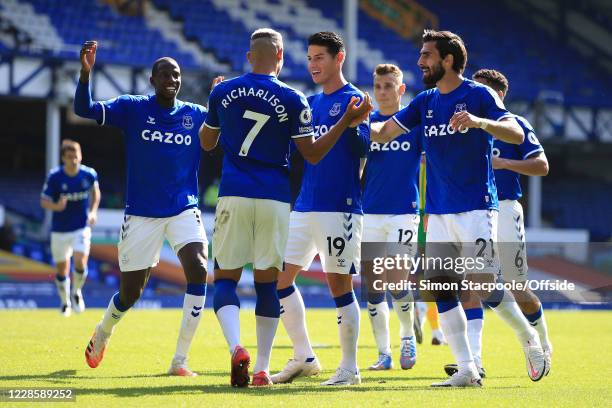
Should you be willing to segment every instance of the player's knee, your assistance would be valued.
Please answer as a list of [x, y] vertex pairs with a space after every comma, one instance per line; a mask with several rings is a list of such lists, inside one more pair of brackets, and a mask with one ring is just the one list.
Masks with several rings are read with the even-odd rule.
[[283, 263], [283, 272], [278, 274], [278, 278], [277, 289], [284, 289], [293, 285], [296, 277], [299, 273], [301, 269], [299, 266], [287, 263]]
[[294, 281], [293, 281], [292, 277], [285, 273], [280, 273], [278, 277], [277, 287], [280, 291], [280, 289], [284, 289], [294, 285]]
[[206, 282], [207, 272], [207, 260], [202, 256], [192, 256], [182, 262], [182, 265], [185, 272], [186, 278], [188, 283], [202, 283]]
[[230, 305], [234, 305], [240, 308], [240, 302], [236, 292], [237, 285], [237, 281], [230, 279], [217, 279], [214, 283], [214, 290], [213, 305], [215, 313], [222, 307]]
[[69, 263], [66, 261], [62, 262], [56, 262], [56, 265], [57, 275], [59, 275], [63, 277], [66, 277], [69, 271]]
[[541, 303], [536, 295], [528, 289], [524, 291], [522, 290], [513, 290], [512, 294], [516, 300], [522, 312], [529, 314], [537, 312], [541, 307]]
[[327, 278], [330, 291], [333, 297], [337, 297], [353, 290], [352, 281], [352, 275], [344, 275], [328, 273]]
[[403, 290], [401, 291], [391, 291], [390, 293], [392, 297], [393, 301], [408, 301], [406, 300], [412, 301], [413, 297], [412, 293], [408, 290]]
[[120, 300], [123, 305], [128, 308], [132, 307], [138, 300], [141, 296], [144, 288], [135, 286], [130, 287], [126, 287], [120, 288]]
[[479, 296], [475, 293], [471, 291], [467, 292], [462, 292], [461, 295], [461, 303], [464, 309], [473, 309], [482, 307], [482, 304]]
[[280, 303], [276, 287], [276, 282], [254, 282], [255, 290], [257, 295], [255, 312], [256, 316], [261, 316], [265, 317], [278, 318], [280, 315]]
[[421, 295], [426, 301], [443, 302], [453, 302], [458, 303], [459, 299], [459, 292], [453, 289], [459, 287], [458, 281], [454, 277], [444, 276], [436, 276], [428, 278], [430, 285], [426, 290], [421, 291]]
[[65, 278], [68, 276], [68, 272], [67, 268], [63, 269], [58, 269], [56, 273], [57, 278], [58, 277]]
[[370, 304], [374, 305], [382, 303], [385, 299], [385, 293], [383, 292], [368, 292], [367, 295], [367, 300]]

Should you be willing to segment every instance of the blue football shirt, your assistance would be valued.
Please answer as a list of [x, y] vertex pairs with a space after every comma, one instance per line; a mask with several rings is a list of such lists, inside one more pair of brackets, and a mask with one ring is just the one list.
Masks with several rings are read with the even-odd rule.
[[499, 120], [512, 116], [506, 110], [501, 99], [489, 88], [466, 78], [459, 87], [447, 94], [442, 94], [435, 88], [424, 91], [417, 95], [408, 106], [396, 114], [393, 118], [397, 124], [407, 131], [419, 125], [423, 127], [423, 143], [426, 154], [426, 175], [427, 179], [426, 200], [426, 212], [432, 214], [450, 214], [482, 209], [498, 209], [498, 199], [492, 164], [492, 154], [493, 136], [481, 129], [477, 128], [460, 131], [450, 128], [449, 121], [455, 112], [467, 111], [476, 116], [493, 120]]
[[220, 141], [224, 154], [219, 196], [234, 196], [274, 200], [290, 203], [289, 163], [290, 147], [292, 138], [309, 137], [313, 136], [312, 116], [310, 108], [305, 97], [301, 92], [290, 87], [271, 75], [248, 73], [244, 75], [221, 82], [213, 90], [209, 98], [209, 113], [204, 126], [221, 130]]
[[[421, 145], [422, 131], [417, 127], [388, 143], [371, 142], [364, 174], [365, 180], [363, 199], [363, 211], [367, 214], [414, 214], [419, 212], [419, 193], [418, 186], [419, 168], [422, 150]], [[378, 111], [373, 111], [370, 116], [370, 123], [383, 122], [392, 117], [383, 115]]]
[[64, 170], [63, 165], [50, 170], [40, 196], [51, 201], [56, 202], [62, 197], [66, 197], [67, 203], [65, 210], [58, 212], [54, 211], [52, 214], [52, 225], [51, 230], [54, 232], [69, 232], [84, 228], [87, 224], [88, 211], [89, 207], [90, 191], [98, 179], [96, 171], [92, 168], [88, 167], [80, 164], [78, 172], [75, 176], [69, 176]]
[[[515, 160], [524, 160], [537, 153], [545, 151], [539, 141], [531, 124], [523, 117], [516, 115], [515, 118], [523, 130], [525, 135], [524, 143], [517, 145], [511, 144], [495, 139], [493, 147], [493, 156]], [[498, 195], [499, 200], [516, 200], [522, 197], [522, 193], [520, 183], [520, 174], [511, 170], [503, 169], [494, 170], [494, 174], [497, 187]]]
[[206, 117], [206, 109], [202, 106], [177, 100], [172, 108], [163, 108], [156, 101], [155, 95], [124, 95], [107, 101], [98, 102], [102, 107], [102, 119], [99, 124], [115, 126], [123, 130], [126, 142], [127, 170], [127, 196], [125, 213], [131, 215], [156, 218], [175, 216], [186, 209], [198, 206], [198, 175], [201, 153], [198, 131]]
[[[362, 214], [361, 186], [359, 177], [360, 159], [366, 155], [369, 143], [369, 123], [366, 121], [355, 128], [347, 128], [336, 143], [323, 159], [315, 165], [305, 162], [302, 183], [299, 195], [294, 206], [294, 211], [305, 212], [338, 212]], [[313, 122], [316, 137], [326, 133], [343, 115], [352, 97], [364, 98], [364, 94], [352, 84], [348, 83], [331, 94], [320, 93], [309, 97], [308, 101], [312, 110]]]

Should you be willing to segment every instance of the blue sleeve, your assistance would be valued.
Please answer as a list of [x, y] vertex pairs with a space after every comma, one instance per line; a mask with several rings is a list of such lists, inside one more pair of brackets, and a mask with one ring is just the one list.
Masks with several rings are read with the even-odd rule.
[[189, 106], [193, 115], [193, 127], [197, 132], [201, 128], [207, 117], [208, 113], [207, 108], [203, 106], [195, 103], [190, 103]]
[[130, 113], [129, 107], [135, 100], [129, 95], [123, 95], [109, 100], [96, 102], [102, 107], [102, 120], [97, 122], [101, 125], [108, 125], [118, 127], [123, 129], [127, 127], [127, 124]]
[[50, 174], [47, 178], [43, 187], [41, 194], [41, 198], [45, 198], [54, 202], [59, 198], [59, 192], [57, 188], [57, 183], [55, 183], [54, 177]]
[[214, 88], [209, 96], [208, 103], [208, 112], [205, 120], [204, 125], [212, 129], [220, 129], [220, 123], [218, 113], [218, 97], [222, 84], [219, 84]]
[[74, 101], [74, 111], [78, 116], [96, 120], [100, 125], [103, 118], [102, 106], [92, 100], [91, 91], [89, 86], [89, 82], [85, 84], [79, 80], [76, 89]]
[[290, 115], [289, 114], [291, 138], [297, 138], [313, 136], [314, 134], [314, 128], [312, 122], [312, 112], [305, 96], [299, 92], [295, 92], [291, 98], [291, 107], [292, 111]]
[[200, 110], [201, 119], [201, 121], [199, 124], [198, 128], [205, 122], [208, 115], [208, 111], [206, 107], [199, 105], [198, 106]]
[[370, 140], [370, 136], [369, 119], [360, 124], [355, 128], [350, 128], [347, 130], [352, 132], [351, 136], [349, 139], [349, 147], [352, 153], [357, 156], [361, 158], [366, 157], [369, 149]]
[[486, 118], [497, 121], [501, 119], [506, 117], [510, 117], [511, 115], [506, 109], [503, 103], [497, 94], [490, 88], [486, 86], [481, 86], [483, 87], [479, 87], [481, 94], [483, 111], [482, 114]]
[[421, 114], [426, 96], [425, 92], [421, 92], [404, 108], [394, 115], [392, 118], [401, 128], [408, 132], [413, 128], [417, 126], [421, 123]]
[[92, 183], [92, 185], [96, 182], [98, 181], [98, 177], [97, 173], [95, 169], [91, 168], [90, 174]]
[[411, 130], [411, 134], [412, 132], [414, 136], [415, 149], [417, 149], [417, 151], [422, 152], [424, 151], [423, 144], [423, 127], [420, 125]]
[[518, 146], [523, 160], [527, 159], [534, 154], [538, 152], [543, 152], [544, 150], [539, 141], [532, 126], [527, 121], [516, 118], [517, 121], [523, 130], [525, 135], [524, 142]]

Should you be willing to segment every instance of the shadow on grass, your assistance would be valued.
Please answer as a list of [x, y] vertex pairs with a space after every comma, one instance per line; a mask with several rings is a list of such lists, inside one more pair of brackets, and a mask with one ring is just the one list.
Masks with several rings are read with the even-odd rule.
[[[127, 379], [150, 378], [155, 378], [174, 377], [166, 373], [141, 374], [131, 375], [120, 375], [116, 376], [102, 375], [95, 375], [95, 373], [91, 371], [86, 371], [87, 373], [91, 372], [93, 375], [78, 375], [76, 370], [62, 370], [46, 374], [31, 374], [1, 375], [0, 380], [1, 381], [39, 380], [54, 383], [64, 383], [67, 381], [81, 380], [86, 379], [100, 380], [109, 379]], [[229, 370], [225, 371], [211, 371], [195, 372], [200, 376], [229, 376]]]
[[[340, 349], [339, 344], [335, 345], [329, 344], [315, 344], [311, 345], [313, 349]], [[287, 345], [283, 344], [279, 345], [274, 344], [274, 349], [278, 349], [293, 350], [293, 345]], [[359, 345], [359, 349], [375, 349], [378, 347], [374, 345]], [[243, 346], [248, 350], [252, 349], [254, 350], [258, 349], [256, 344], [248, 344]]]
[[[88, 395], [111, 395], [117, 397], [132, 397], [157, 395], [162, 396], [177, 396], [187, 394], [201, 393], [205, 395], [216, 394], [266, 396], [271, 395], [283, 395], [336, 393], [340, 391], [358, 394], [365, 393], [378, 392], [382, 394], [391, 391], [419, 391], [450, 392], [454, 391], [440, 391], [440, 389], [427, 386], [403, 386], [383, 387], [375, 383], [367, 383], [356, 386], [344, 387], [328, 387], [308, 384], [300, 385], [278, 385], [262, 388], [234, 388], [227, 385], [181, 385], [146, 387], [142, 386], [134, 387], [99, 388], [75, 388], [76, 397]], [[522, 388], [518, 386], [509, 386], [505, 387], [487, 387], [491, 389], [511, 389]], [[476, 388], [473, 392], [480, 392]]]
[[32, 380], [46, 380], [53, 383], [60, 383], [67, 379], [79, 378], [76, 376], [77, 370], [71, 369], [73, 370], [63, 370], [52, 372], [48, 374], [30, 374], [8, 375], [0, 375], [0, 381]]
[[[424, 385], [412, 385], [411, 383], [423, 381], [439, 381], [441, 377], [388, 377], [380, 378], [366, 377], [361, 385], [348, 387], [326, 387], [318, 384], [326, 378], [325, 375], [317, 377], [303, 379], [297, 384], [281, 384], [270, 387], [260, 388], [235, 388], [225, 384], [182, 384], [162, 386], [129, 386], [104, 388], [99, 386], [92, 388], [74, 386], [75, 380], [133, 379], [171, 377], [165, 373], [138, 375], [112, 376], [87, 376], [77, 375], [77, 370], [61, 370], [45, 374], [0, 376], [0, 381], [36, 380], [56, 384], [64, 384], [68, 381], [72, 382], [71, 387], [75, 389], [75, 396], [94, 395], [112, 395], [118, 397], [131, 397], [147, 395], [175, 395], [199, 393], [206, 394], [232, 394], [236, 393], [250, 395], [280, 395], [320, 393], [336, 392], [340, 390], [351, 393], [401, 391], [426, 391], [447, 392]], [[485, 385], [485, 388], [498, 390], [525, 388], [519, 385], [507, 386]], [[202, 376], [228, 376], [229, 372], [223, 371], [198, 373]], [[506, 376], [497, 378], [520, 378], [518, 377]], [[391, 383], [401, 382], [401, 384], [388, 384]]]

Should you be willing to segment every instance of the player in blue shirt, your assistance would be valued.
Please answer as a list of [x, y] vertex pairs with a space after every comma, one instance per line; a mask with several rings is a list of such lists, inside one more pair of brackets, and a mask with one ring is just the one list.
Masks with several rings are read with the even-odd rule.
[[[85, 307], [81, 289], [87, 277], [87, 262], [89, 254], [91, 238], [91, 227], [95, 224], [97, 217], [97, 209], [101, 198], [97, 175], [94, 169], [81, 164], [82, 156], [80, 144], [72, 140], [64, 139], [61, 146], [61, 157], [63, 166], [52, 169], [47, 177], [41, 196], [41, 206], [45, 209], [53, 211], [51, 233], [51, 252], [57, 271], [55, 281], [61, 303], [61, 313], [65, 316], [69, 316], [72, 308], [79, 313], [83, 311]], [[69, 273], [71, 256], [74, 256], [74, 270], [72, 288]]]
[[[421, 133], [418, 128], [388, 143], [371, 142], [364, 174], [365, 181], [363, 202], [364, 218], [363, 241], [370, 243], [386, 243], [401, 244], [402, 252], [416, 249], [419, 223], [419, 210], [418, 171], [422, 154], [421, 143]], [[398, 282], [408, 278], [406, 271], [390, 272], [386, 274], [373, 275], [371, 257], [364, 259], [364, 269], [361, 281], [367, 281], [368, 297], [368, 313], [379, 352], [378, 360], [368, 369], [373, 370], [384, 370], [392, 368], [391, 348], [389, 337], [389, 309], [386, 299], [386, 291], [376, 291], [372, 285], [375, 280], [386, 282]], [[385, 122], [401, 109], [401, 98], [405, 91], [406, 86], [403, 82], [403, 73], [397, 66], [390, 64], [380, 64], [374, 70], [374, 94], [380, 109], [370, 114], [370, 123]], [[416, 342], [414, 328], [414, 299], [408, 291], [390, 292], [393, 299], [393, 307], [400, 321], [400, 366], [404, 369], [411, 369], [416, 362]], [[400, 246], [390, 246], [381, 254], [375, 256], [390, 256], [389, 250], [397, 250]]]
[[368, 116], [368, 101], [355, 108], [358, 99], [354, 98], [343, 111], [339, 123], [315, 141], [310, 108], [303, 94], [276, 79], [283, 65], [283, 42], [280, 33], [270, 29], [258, 29], [251, 35], [248, 56], [253, 72], [221, 82], [215, 86], [209, 98], [209, 114], [200, 131], [201, 146], [206, 150], [212, 150], [219, 140], [224, 152], [224, 157], [213, 239], [213, 254], [215, 266], [215, 284], [214, 307], [232, 355], [231, 385], [240, 387], [248, 385], [250, 356], [240, 344], [239, 301], [235, 291], [243, 269], [247, 263], [253, 263], [255, 287], [257, 298], [255, 311], [258, 349], [252, 385], [265, 386], [272, 384], [269, 374], [269, 363], [272, 345], [278, 323], [280, 308], [276, 286], [286, 247], [290, 212], [289, 159], [290, 146], [292, 141], [308, 163], [318, 163], [338, 140], [348, 126]]
[[93, 102], [89, 86], [89, 77], [94, 64], [97, 46], [96, 41], [86, 41], [81, 49], [81, 72], [75, 95], [74, 107], [77, 115], [96, 120], [98, 124], [115, 126], [122, 130], [125, 136], [127, 163], [127, 196], [125, 214], [118, 245], [118, 256], [121, 275], [119, 292], [114, 295], [85, 352], [88, 365], [94, 369], [100, 364], [107, 344], [115, 326], [127, 311], [140, 297], [153, 267], [157, 265], [164, 239], [168, 240], [183, 266], [187, 283], [183, 307], [183, 317], [174, 357], [168, 374], [183, 376], [196, 376], [187, 366], [187, 354], [202, 314], [206, 288], [207, 240], [198, 206], [198, 173], [201, 151], [196, 133], [206, 117], [205, 107], [176, 99], [181, 85], [181, 71], [175, 60], [166, 57], [158, 59], [153, 65], [150, 81], [155, 91], [154, 95], [123, 95], [107, 101]]
[[[467, 270], [466, 280], [478, 283], [492, 283], [499, 268], [496, 248], [498, 204], [492, 164], [492, 150], [493, 138], [519, 145], [524, 139], [523, 131], [494, 91], [488, 87], [462, 77], [468, 55], [460, 37], [452, 32], [425, 30], [418, 64], [422, 71], [424, 83], [436, 86], [418, 94], [408, 106], [382, 125], [372, 127], [372, 140], [386, 142], [419, 125], [423, 125], [424, 147], [427, 158], [427, 177], [426, 210], [429, 215], [426, 247], [427, 257], [444, 259], [449, 256], [458, 261], [453, 271], [443, 271], [426, 268], [426, 276], [431, 282], [460, 284], [461, 275]], [[457, 291], [435, 291], [441, 326], [460, 368], [450, 379], [432, 386], [481, 386], [481, 379], [468, 344], [466, 329], [466, 315], [459, 305]], [[483, 290], [478, 293], [515, 331], [524, 349], [528, 374], [536, 382], [544, 375], [546, 363], [537, 333], [531, 328], [509, 292]], [[469, 262], [473, 268], [459, 268], [458, 262]]]
[[[532, 176], [545, 176], [548, 172], [548, 160], [531, 124], [522, 116], [515, 116], [525, 135], [524, 142], [519, 145], [509, 144], [496, 139], [493, 148], [493, 165], [499, 200], [498, 239], [501, 278], [507, 282], [514, 281], [524, 283], [527, 278], [527, 266], [523, 209], [518, 199], [522, 196], [520, 181], [521, 174]], [[513, 290], [512, 293], [525, 316], [538, 333], [546, 357], [546, 376], [550, 370], [552, 349], [541, 303], [536, 295], [527, 287], [523, 290]], [[483, 318], [484, 314], [479, 300], [472, 296], [462, 304], [468, 318], [468, 337], [477, 367], [483, 372], [481, 359]], [[503, 101], [508, 91], [509, 85], [505, 76], [497, 70], [481, 69], [472, 75], [474, 80], [492, 88]], [[454, 365], [449, 365], [444, 368], [451, 375], [455, 369]]]
[[[342, 359], [334, 376], [321, 385], [345, 385], [358, 384], [361, 380], [356, 360], [357, 342], [359, 331], [359, 307], [353, 291], [352, 276], [359, 273], [363, 213], [359, 175], [360, 163], [367, 153], [369, 142], [368, 118], [363, 122], [345, 130], [339, 140], [324, 159], [315, 164], [305, 163], [301, 189], [291, 214], [284, 272], [279, 277], [278, 287], [281, 306], [281, 318], [294, 346], [294, 356], [281, 372], [271, 377], [274, 383], [291, 382], [295, 377], [315, 375], [320, 371], [320, 366], [310, 344], [306, 330], [304, 305], [299, 291], [294, 284], [297, 274], [302, 270], [307, 270], [318, 253], [337, 309]], [[344, 41], [334, 32], [319, 32], [308, 38], [308, 67], [314, 82], [322, 87], [324, 91], [307, 98], [313, 113], [313, 121], [316, 137], [338, 127], [342, 119], [341, 114], [355, 97], [363, 98], [364, 94], [344, 79], [341, 71], [345, 55]]]

